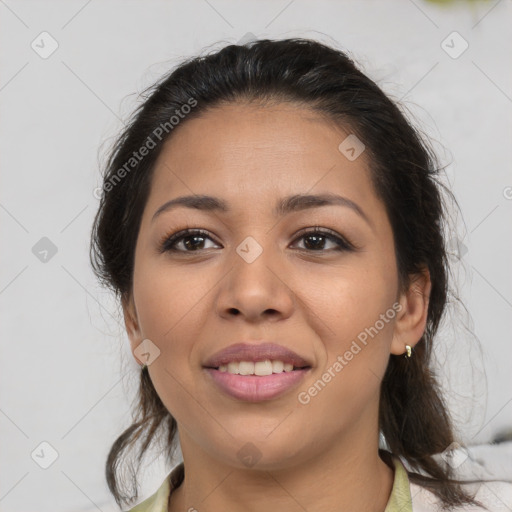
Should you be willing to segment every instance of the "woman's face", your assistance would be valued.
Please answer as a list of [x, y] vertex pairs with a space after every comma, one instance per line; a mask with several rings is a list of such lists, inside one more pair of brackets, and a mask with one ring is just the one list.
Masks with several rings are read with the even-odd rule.
[[[270, 106], [233, 104], [209, 110], [202, 117], [185, 121], [168, 140], [156, 164], [136, 246], [132, 300], [123, 306], [133, 352], [143, 361], [142, 353], [147, 353], [150, 377], [160, 398], [177, 421], [183, 453], [195, 451], [239, 468], [257, 462], [261, 468], [277, 468], [305, 461], [343, 439], [353, 447], [377, 440], [379, 387], [391, 353], [402, 354], [411, 333], [398, 332], [397, 324], [407, 307], [399, 292], [392, 231], [384, 206], [371, 186], [366, 153], [358, 141], [316, 114], [291, 104]], [[166, 202], [185, 196], [210, 196], [225, 205], [225, 209], [213, 208], [215, 201], [174, 205], [155, 214]], [[192, 233], [161, 250], [160, 243], [164, 238], [187, 228], [200, 229], [206, 233]], [[302, 195], [345, 198], [320, 207], [315, 200], [300, 201]], [[412, 335], [419, 339], [423, 330], [421, 324]]]

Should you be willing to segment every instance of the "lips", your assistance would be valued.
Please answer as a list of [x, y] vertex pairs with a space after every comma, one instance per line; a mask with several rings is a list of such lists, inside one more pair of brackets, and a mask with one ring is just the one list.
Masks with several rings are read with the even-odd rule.
[[[233, 399], [249, 402], [260, 402], [275, 399], [289, 392], [300, 384], [311, 369], [311, 363], [290, 349], [277, 344], [257, 342], [259, 343], [240, 343], [232, 345], [218, 352], [208, 359], [203, 368], [209, 382], [214, 384], [217, 390]], [[259, 371], [258, 365], [266, 366], [266, 371]], [[258, 375], [252, 374], [251, 365]]]
[[276, 360], [281, 361], [286, 364], [291, 364], [295, 368], [304, 368], [312, 366], [310, 362], [290, 349], [277, 344], [266, 342], [251, 343], [241, 342], [230, 346], [216, 353], [205, 362], [204, 367], [217, 369], [222, 365], [226, 365], [232, 362], [250, 361], [255, 363], [268, 360], [272, 361]]

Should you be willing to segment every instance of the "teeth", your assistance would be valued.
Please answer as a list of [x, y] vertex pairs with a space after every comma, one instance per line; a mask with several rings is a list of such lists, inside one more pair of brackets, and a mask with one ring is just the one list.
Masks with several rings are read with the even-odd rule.
[[264, 361], [256, 362], [254, 365], [254, 374], [260, 376], [272, 375], [273, 369], [272, 363], [270, 360], [266, 360]]
[[239, 366], [238, 362], [229, 362], [227, 366], [227, 372], [234, 374], [239, 374]]
[[284, 364], [282, 361], [276, 360], [277, 361], [272, 361], [272, 372], [275, 373], [280, 373], [282, 372], [284, 368]]
[[253, 362], [248, 361], [232, 362], [219, 366], [219, 371], [233, 374], [246, 375], [266, 376], [275, 373], [289, 372], [293, 371], [293, 364], [284, 362], [279, 360], [263, 360], [265, 361]]
[[242, 375], [253, 375], [254, 373], [254, 362], [241, 361], [240, 363], [239, 361], [239, 374]]

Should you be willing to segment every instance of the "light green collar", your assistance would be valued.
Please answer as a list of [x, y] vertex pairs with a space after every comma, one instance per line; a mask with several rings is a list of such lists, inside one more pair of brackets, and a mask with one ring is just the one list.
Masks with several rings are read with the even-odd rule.
[[410, 490], [410, 485], [408, 475], [406, 469], [399, 458], [394, 456], [391, 456], [395, 471], [392, 491], [384, 512], [412, 512], [412, 500]]

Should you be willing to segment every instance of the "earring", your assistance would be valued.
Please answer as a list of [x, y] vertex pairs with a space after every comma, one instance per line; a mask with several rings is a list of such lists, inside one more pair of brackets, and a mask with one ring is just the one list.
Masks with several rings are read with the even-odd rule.
[[412, 349], [410, 345], [405, 345], [406, 351], [406, 357], [409, 358], [411, 357]]

